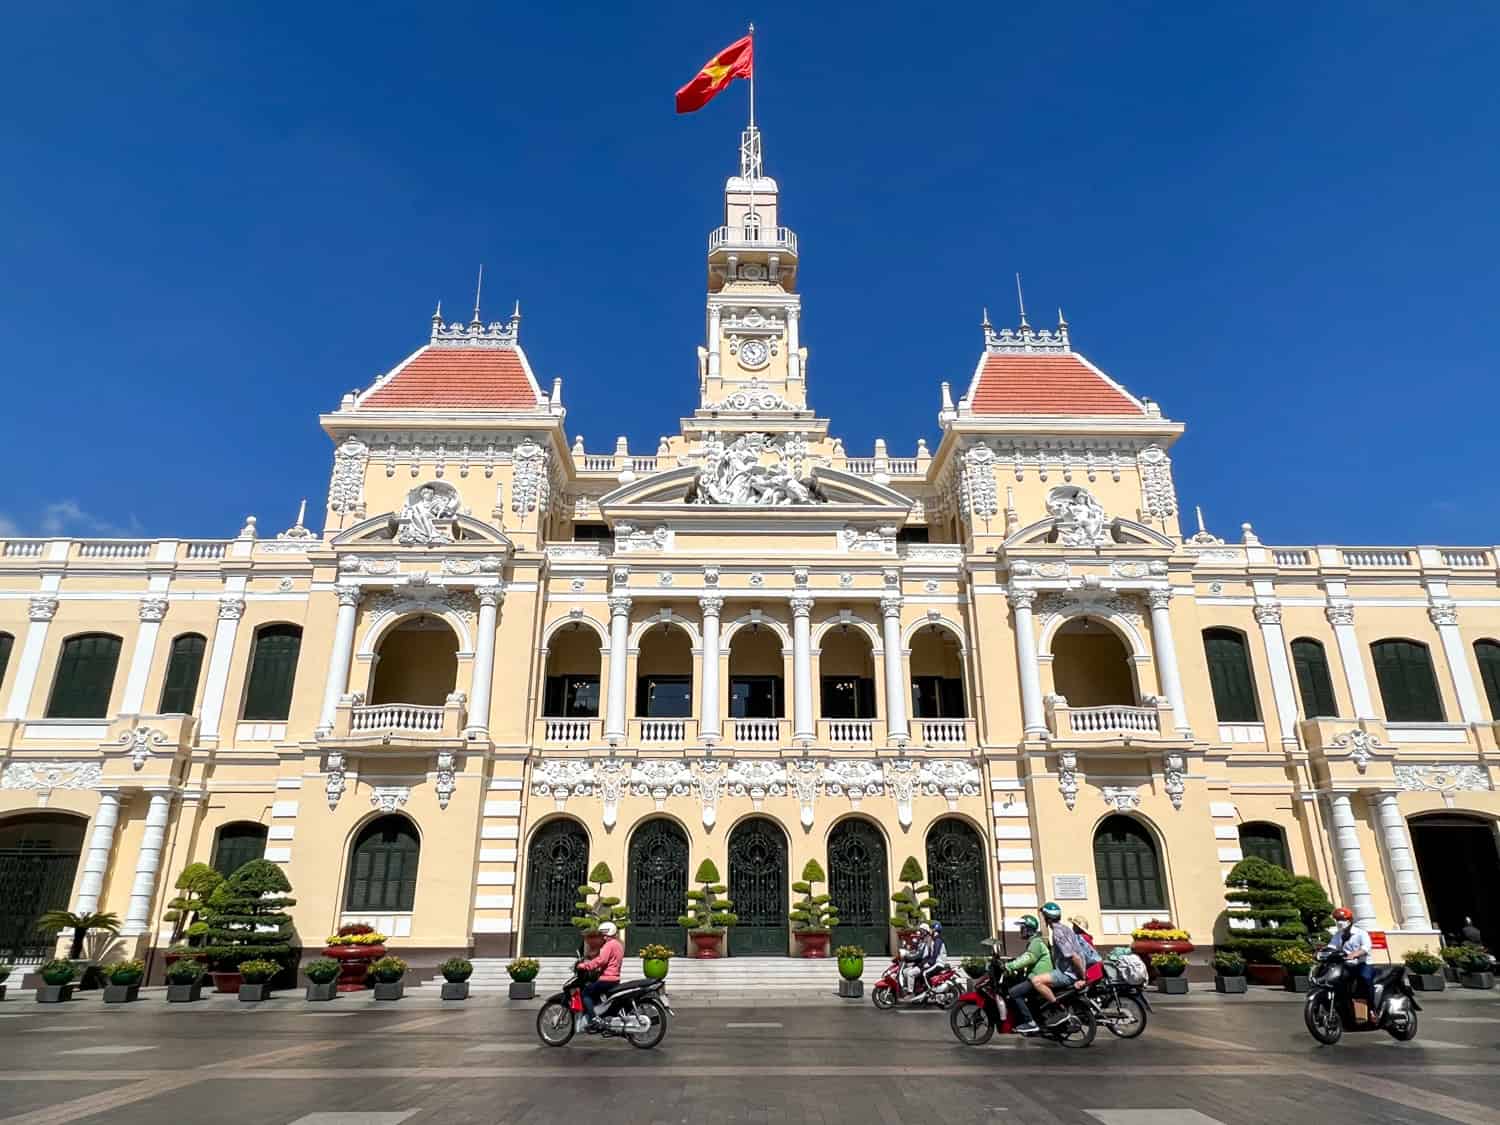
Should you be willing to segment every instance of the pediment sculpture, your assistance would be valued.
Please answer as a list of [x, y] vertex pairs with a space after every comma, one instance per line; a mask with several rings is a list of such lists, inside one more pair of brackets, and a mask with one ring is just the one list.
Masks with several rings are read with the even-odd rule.
[[[687, 503], [747, 506], [784, 506], [826, 503], [827, 499], [812, 476], [799, 477], [783, 449], [762, 433], [746, 433], [726, 446], [716, 440], [707, 444], [704, 463], [686, 497]], [[777, 457], [774, 465], [763, 464], [763, 456], [768, 453]]]
[[1072, 485], [1062, 485], [1049, 490], [1046, 503], [1048, 514], [1053, 519], [1057, 544], [1070, 547], [1085, 547], [1112, 544], [1114, 539], [1110, 529], [1110, 520], [1102, 506], [1087, 489]]
[[409, 492], [401, 512], [394, 520], [395, 540], [402, 545], [415, 546], [430, 546], [450, 544], [455, 541], [453, 523], [460, 511], [460, 498], [455, 486], [436, 480], [419, 486]]

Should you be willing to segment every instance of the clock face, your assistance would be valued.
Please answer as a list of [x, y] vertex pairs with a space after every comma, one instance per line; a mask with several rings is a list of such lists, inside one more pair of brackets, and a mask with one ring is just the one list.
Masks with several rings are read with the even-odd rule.
[[739, 357], [742, 365], [748, 368], [757, 368], [765, 365], [768, 359], [768, 349], [766, 343], [760, 340], [748, 340], [741, 344], [739, 351]]

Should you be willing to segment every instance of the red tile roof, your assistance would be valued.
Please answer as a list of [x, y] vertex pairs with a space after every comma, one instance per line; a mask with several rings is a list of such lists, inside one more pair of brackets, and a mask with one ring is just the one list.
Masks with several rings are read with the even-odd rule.
[[972, 396], [971, 410], [977, 414], [1140, 415], [1144, 413], [1141, 407], [1104, 376], [1073, 353], [1058, 354], [986, 354]]
[[519, 351], [513, 348], [427, 347], [422, 349], [359, 403], [359, 409], [394, 409], [533, 410], [539, 404]]

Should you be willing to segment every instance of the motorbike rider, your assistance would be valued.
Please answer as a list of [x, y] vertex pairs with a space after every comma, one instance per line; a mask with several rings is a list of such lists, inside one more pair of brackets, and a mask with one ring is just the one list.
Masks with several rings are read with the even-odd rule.
[[595, 1014], [595, 1003], [619, 987], [624, 951], [622, 942], [618, 936], [618, 928], [614, 922], [606, 921], [600, 924], [598, 932], [606, 939], [595, 957], [579, 963], [577, 967], [581, 971], [599, 970], [599, 977], [585, 984], [580, 994], [587, 1019], [587, 1031], [598, 1031], [599, 1022]]
[[1362, 982], [1362, 991], [1373, 1017], [1375, 1004], [1374, 993], [1374, 982], [1376, 970], [1370, 960], [1372, 946], [1368, 933], [1354, 924], [1352, 911], [1346, 907], [1340, 907], [1334, 911], [1335, 929], [1326, 947], [1343, 955], [1347, 966]]
[[[1027, 942], [1027, 948], [1021, 955], [1006, 963], [1004, 967], [1007, 973], [1027, 971], [1050, 975], [1052, 968], [1051, 954], [1047, 945], [1040, 935], [1040, 924], [1036, 916], [1027, 914], [1021, 917], [1018, 924], [1022, 940]], [[1039, 1030], [1025, 999], [1034, 989], [1035, 976], [1022, 979], [1009, 990], [1008, 997], [1021, 1021], [1013, 1029], [1018, 1033], [1024, 1035], [1036, 1034]]]
[[1056, 903], [1048, 901], [1040, 910], [1047, 929], [1047, 940], [1051, 947], [1052, 972], [1034, 974], [1030, 981], [1048, 1006], [1056, 1002], [1055, 989], [1082, 989], [1086, 988], [1087, 962], [1083, 944], [1071, 927], [1062, 923], [1062, 910]]
[[902, 964], [900, 974], [902, 992], [908, 996], [914, 993], [918, 975], [923, 972], [923, 965], [931, 936], [931, 926], [925, 921], [920, 923], [908, 944], [904, 945], [901, 951]]
[[931, 973], [946, 964], [946, 947], [942, 937], [942, 926], [940, 922], [934, 921], [931, 926], [931, 932], [922, 956], [921, 969], [924, 984], [929, 990], [932, 986]]

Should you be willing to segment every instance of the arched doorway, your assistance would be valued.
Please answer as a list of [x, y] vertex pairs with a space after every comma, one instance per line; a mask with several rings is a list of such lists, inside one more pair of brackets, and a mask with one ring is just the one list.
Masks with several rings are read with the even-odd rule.
[[927, 873], [937, 905], [932, 915], [943, 924], [945, 944], [954, 953], [980, 952], [980, 942], [991, 935], [984, 846], [979, 834], [968, 822], [956, 817], [947, 817], [936, 822], [927, 834]]
[[82, 851], [87, 821], [81, 817], [64, 813], [29, 813], [0, 820], [0, 962], [33, 961], [51, 956], [53, 937], [36, 932], [35, 921], [50, 909], [66, 909]]
[[629, 935], [631, 950], [654, 942], [685, 953], [684, 931], [677, 921], [684, 911], [688, 886], [689, 844], [684, 830], [668, 818], [657, 817], [643, 822], [632, 835], [629, 852], [628, 898], [631, 920]]
[[779, 826], [767, 818], [753, 816], [736, 826], [729, 838], [729, 863], [728, 896], [739, 919], [730, 935], [730, 952], [740, 956], [773, 955], [785, 956], [788, 952], [788, 912], [790, 908], [786, 837]]
[[413, 912], [420, 854], [420, 845], [415, 826], [409, 818], [400, 814], [388, 814], [372, 820], [357, 834], [351, 854], [344, 910], [350, 913], [408, 913]]
[[1076, 617], [1062, 625], [1051, 640], [1055, 692], [1065, 697], [1072, 708], [1107, 706], [1134, 706], [1137, 702], [1136, 685], [1128, 650], [1114, 629], [1101, 621], [1086, 617]]
[[1111, 815], [1100, 823], [1094, 838], [1094, 855], [1101, 910], [1106, 911], [1139, 912], [1163, 911], [1167, 909], [1165, 886], [1155, 845], [1148, 831], [1139, 821], [1124, 815]]
[[1408, 825], [1431, 922], [1449, 941], [1457, 942], [1466, 917], [1471, 917], [1491, 949], [1500, 939], [1500, 858], [1494, 821], [1451, 811], [1412, 817]]
[[383, 635], [380, 642], [369, 702], [373, 705], [395, 703], [440, 707], [456, 688], [458, 639], [450, 626], [440, 617], [429, 614], [419, 614], [402, 621]]
[[526, 896], [523, 918], [522, 953], [533, 956], [559, 956], [572, 954], [580, 945], [579, 931], [571, 924], [579, 887], [585, 884], [588, 871], [589, 844], [585, 831], [577, 821], [567, 818], [552, 821], [542, 826], [534, 835], [527, 853]]
[[889, 949], [889, 918], [891, 911], [887, 870], [887, 852], [883, 836], [874, 824], [862, 817], [851, 817], [837, 823], [829, 837], [827, 859], [829, 897], [841, 914], [836, 933], [838, 944], [859, 944], [873, 957]]

